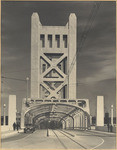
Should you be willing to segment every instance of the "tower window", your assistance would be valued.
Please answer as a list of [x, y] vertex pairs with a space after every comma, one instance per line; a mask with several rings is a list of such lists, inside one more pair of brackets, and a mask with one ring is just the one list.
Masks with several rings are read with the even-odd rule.
[[57, 48], [60, 48], [60, 35], [55, 35], [55, 37], [57, 44]]
[[45, 35], [43, 34], [40, 35], [41, 47], [45, 47]]
[[52, 35], [48, 35], [49, 47], [52, 48]]
[[4, 125], [4, 118], [5, 117], [1, 116], [1, 125]]
[[64, 47], [65, 48], [67, 48], [67, 35], [63, 35]]

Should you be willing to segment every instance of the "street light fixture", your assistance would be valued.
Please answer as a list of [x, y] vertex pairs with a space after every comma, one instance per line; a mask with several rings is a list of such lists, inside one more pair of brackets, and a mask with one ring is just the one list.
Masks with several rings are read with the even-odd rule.
[[5, 112], [6, 104], [4, 104], [3, 107], [3, 112], [4, 118], [3, 123], [4, 127], [6, 123], [6, 116]]

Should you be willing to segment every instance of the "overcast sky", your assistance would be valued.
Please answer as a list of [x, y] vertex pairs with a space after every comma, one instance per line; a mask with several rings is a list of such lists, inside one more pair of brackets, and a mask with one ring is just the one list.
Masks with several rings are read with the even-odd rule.
[[[89, 18], [91, 11], [95, 4], [95, 2], [32, 2], [7, 2], [3, 1], [2, 4], [2, 36], [1, 34], [2, 42], [2, 76], [10, 78], [15, 78], [25, 80], [27, 76], [30, 77], [30, 66], [31, 36], [31, 16], [33, 12], [38, 12], [42, 25], [66, 25], [70, 13], [75, 13], [77, 17], [78, 21], [77, 29], [78, 31], [78, 47], [80, 42], [83, 32]], [[78, 71], [77, 79], [78, 85], [77, 94], [78, 98], [88, 98], [90, 102], [90, 107], [91, 115], [96, 115], [96, 97], [99, 95], [103, 95], [105, 98], [105, 112], [110, 112], [110, 105], [113, 104], [114, 106], [114, 115], [115, 117], [116, 94], [116, 82], [115, 84], [116, 72], [115, 68], [116, 62], [116, 19], [116, 2], [110, 2], [102, 2], [94, 20], [85, 42], [80, 52], [77, 63], [78, 63]], [[26, 82], [17, 80], [9, 79], [2, 78], [2, 103], [8, 103], [8, 95], [13, 94], [17, 96], [17, 110], [21, 112], [21, 102], [23, 97], [26, 97]]]

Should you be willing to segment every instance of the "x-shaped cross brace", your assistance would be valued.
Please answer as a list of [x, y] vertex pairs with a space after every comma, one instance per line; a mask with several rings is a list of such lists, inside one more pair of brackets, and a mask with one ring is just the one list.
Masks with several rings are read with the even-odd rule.
[[[57, 94], [67, 83], [65, 79], [66, 79], [67, 75], [62, 72], [58, 67], [57, 65], [64, 59], [67, 57], [67, 54], [64, 54], [55, 62], [54, 63], [50, 60], [42, 53], [41, 55], [42, 59], [44, 59], [50, 66], [46, 71], [41, 74], [41, 82], [42, 80], [41, 84], [50, 94], [47, 98], [49, 99], [50, 98], [54, 96], [54, 97], [58, 98], [58, 94]], [[58, 77], [58, 81], [62, 81], [63, 83], [58, 87], [54, 90], [50, 89], [49, 86], [48, 86], [43, 82], [44, 80], [45, 79], [45, 81], [50, 81], [46, 79], [49, 79], [47, 78], [43, 78], [53, 69], [54, 69], [63, 77], [59, 78]], [[50, 79], [51, 82], [51, 77]], [[56, 80], [57, 82], [57, 79]]]

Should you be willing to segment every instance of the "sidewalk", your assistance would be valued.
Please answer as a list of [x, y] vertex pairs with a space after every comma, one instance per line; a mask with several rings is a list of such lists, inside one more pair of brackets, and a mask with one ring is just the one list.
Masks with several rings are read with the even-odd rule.
[[98, 133], [100, 133], [112, 135], [116, 135], [116, 133], [103, 131], [93, 130], [94, 129], [90, 130], [86, 130], [88, 131]]
[[[82, 131], [91, 132], [95, 134], [98, 133], [96, 134], [100, 133], [98, 134], [104, 134], [102, 135], [106, 134], [104, 135], [116, 136], [116, 133], [103, 131], [99, 131], [94, 129], [90, 130], [84, 130]], [[68, 132], [67, 133], [72, 135], [70, 136], [75, 136], [76, 133], [69, 133], [69, 131], [77, 132], [77, 130], [64, 130], [64, 132]], [[83, 130], [78, 130], [81, 131]]]
[[21, 129], [18, 131], [20, 132], [11, 130], [7, 131], [1, 132], [1, 139], [3, 139], [17, 135], [22, 132], [24, 131]]

